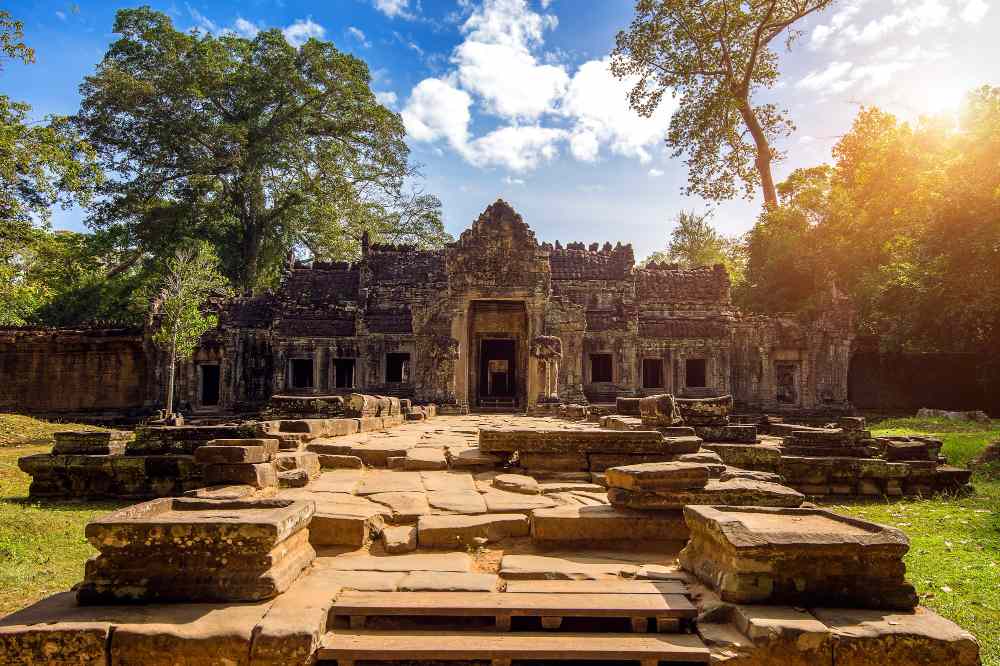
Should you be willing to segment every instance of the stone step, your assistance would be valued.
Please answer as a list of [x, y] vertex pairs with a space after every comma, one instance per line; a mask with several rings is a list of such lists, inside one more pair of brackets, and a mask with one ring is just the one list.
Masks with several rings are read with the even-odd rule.
[[482, 515], [424, 515], [419, 518], [417, 540], [421, 548], [449, 548], [474, 547], [508, 538], [529, 536], [530, 525], [528, 516], [518, 513], [509, 514], [498, 513]]
[[610, 579], [606, 580], [511, 580], [506, 583], [506, 594], [528, 593], [569, 594], [679, 594], [686, 595], [688, 591], [687, 584], [679, 580], [660, 581]]
[[484, 631], [473, 632], [367, 631], [355, 631], [329, 632], [323, 637], [317, 656], [319, 660], [337, 660], [338, 666], [353, 666], [356, 661], [369, 660], [386, 661], [423, 660], [444, 661], [488, 660], [495, 666], [507, 666], [514, 660], [560, 661], [575, 663], [605, 660], [634, 660], [645, 666], [655, 666], [659, 663], [709, 663], [711, 653], [696, 635], [568, 633], [500, 633]]
[[658, 630], [663, 633], [676, 632], [682, 623], [691, 622], [698, 612], [683, 594], [628, 594], [614, 593], [559, 595], [544, 593], [434, 592], [369, 592], [347, 591], [339, 596], [330, 610], [330, 627], [335, 617], [349, 617], [352, 628], [363, 629], [367, 617], [403, 616], [408, 617], [494, 617], [498, 630], [510, 631], [512, 617], [539, 617], [545, 629], [558, 629], [565, 617], [610, 618], [629, 618], [635, 633], [647, 631], [649, 620], [655, 618]]

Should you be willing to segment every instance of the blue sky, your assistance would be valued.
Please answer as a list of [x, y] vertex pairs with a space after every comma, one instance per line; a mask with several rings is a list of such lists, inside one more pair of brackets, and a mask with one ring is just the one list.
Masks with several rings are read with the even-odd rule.
[[[250, 34], [261, 28], [280, 27], [293, 44], [310, 36], [325, 38], [368, 62], [381, 100], [404, 116], [414, 159], [423, 165], [424, 188], [442, 199], [447, 230], [457, 236], [499, 195], [514, 204], [542, 241], [632, 241], [639, 257], [664, 247], [674, 214], [683, 209], [707, 210], [710, 205], [680, 193], [687, 176], [682, 160], [671, 158], [662, 144], [671, 110], [667, 104], [651, 119], [641, 119], [626, 108], [627, 85], [610, 78], [605, 65], [616, 34], [633, 17], [631, 0], [329, 0], [325, 2], [173, 0], [148, 4], [169, 14], [179, 28]], [[875, 104], [910, 120], [927, 113], [953, 113], [965, 91], [983, 84], [1000, 85], [1000, 8], [995, 0], [839, 0], [834, 7], [802, 24], [802, 35], [791, 52], [781, 52], [782, 83], [763, 97], [787, 108], [799, 129], [779, 147], [789, 155], [776, 169], [779, 180], [793, 168], [829, 161], [832, 144], [847, 130], [860, 104]], [[79, 82], [97, 65], [110, 41], [115, 9], [133, 5], [102, 0], [32, 2], [21, 0], [6, 6], [25, 26], [26, 40], [36, 49], [37, 63], [27, 67], [10, 62], [0, 76], [0, 91], [32, 105], [34, 117], [77, 110]], [[751, 227], [761, 204], [756, 200], [712, 205], [714, 225], [728, 234], [742, 233]], [[82, 229], [82, 211], [71, 210], [54, 215], [56, 227]]]

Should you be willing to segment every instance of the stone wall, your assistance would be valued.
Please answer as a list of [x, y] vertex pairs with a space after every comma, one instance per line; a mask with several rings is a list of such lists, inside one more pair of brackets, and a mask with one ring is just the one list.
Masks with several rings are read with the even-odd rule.
[[150, 358], [141, 329], [33, 329], [11, 328], [0, 331], [0, 411], [15, 411], [27, 413], [88, 413], [140, 411], [150, 406]]

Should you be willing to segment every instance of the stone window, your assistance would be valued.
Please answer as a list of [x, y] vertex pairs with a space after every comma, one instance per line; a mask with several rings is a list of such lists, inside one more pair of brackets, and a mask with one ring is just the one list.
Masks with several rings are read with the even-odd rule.
[[356, 359], [334, 359], [334, 378], [335, 388], [342, 389], [346, 389], [355, 388], [355, 375]]
[[386, 356], [386, 383], [408, 383], [410, 380], [409, 376], [410, 370], [410, 353], [388, 353]]
[[290, 387], [294, 389], [308, 389], [314, 387], [313, 376], [313, 359], [309, 358], [294, 358], [289, 360], [288, 373]]
[[703, 359], [686, 359], [686, 379], [685, 386], [693, 388], [707, 386], [707, 360]]
[[602, 353], [600, 354], [590, 354], [591, 370], [591, 383], [609, 383], [613, 381], [613, 363], [611, 354]]
[[649, 358], [642, 361], [642, 366], [643, 388], [651, 389], [656, 388], [664, 388], [664, 383], [663, 360], [658, 358]]

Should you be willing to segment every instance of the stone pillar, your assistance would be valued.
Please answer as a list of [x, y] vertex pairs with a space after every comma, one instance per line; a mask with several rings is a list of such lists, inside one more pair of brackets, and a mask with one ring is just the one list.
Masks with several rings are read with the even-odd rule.
[[534, 336], [531, 347], [531, 354], [533, 358], [537, 359], [538, 363], [544, 365], [544, 383], [539, 388], [536, 402], [541, 403], [559, 402], [558, 387], [559, 370], [558, 363], [562, 356], [562, 344], [560, 338], [552, 336]]

